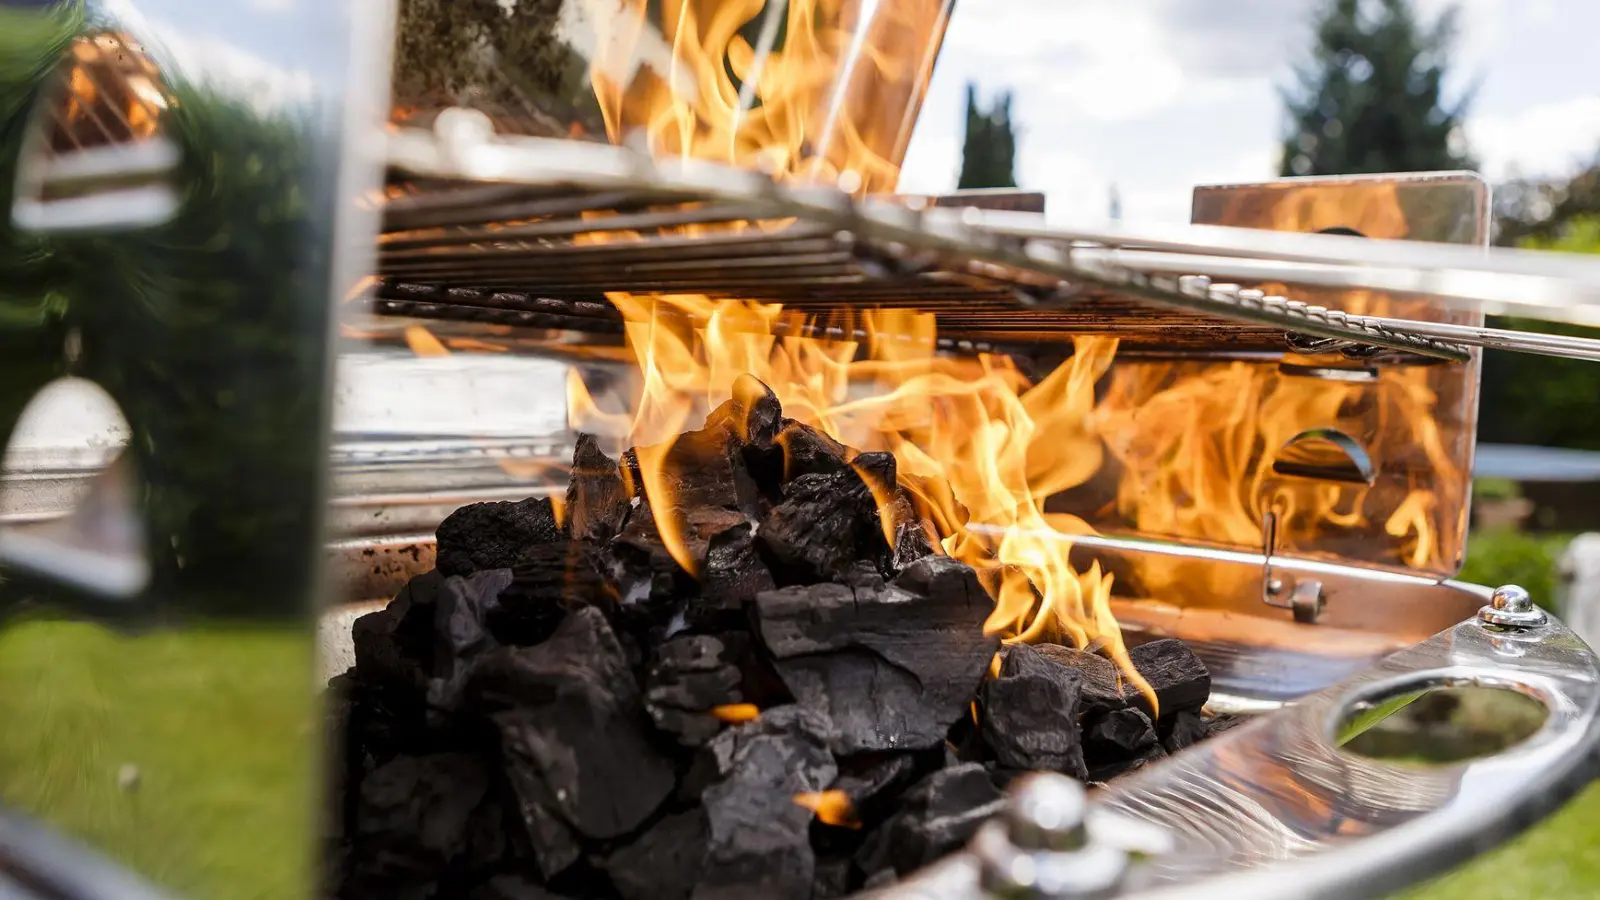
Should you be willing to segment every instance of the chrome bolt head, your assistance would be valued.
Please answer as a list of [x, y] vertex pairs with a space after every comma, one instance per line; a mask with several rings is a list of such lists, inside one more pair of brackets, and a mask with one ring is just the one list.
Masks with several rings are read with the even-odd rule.
[[1087, 841], [1085, 826], [1087, 799], [1085, 790], [1079, 782], [1060, 774], [1040, 772], [1027, 775], [1018, 781], [1015, 792], [1004, 812], [1009, 838], [1018, 849], [1031, 850], [1070, 851], [1080, 849]]
[[1548, 622], [1548, 616], [1533, 603], [1529, 594], [1524, 588], [1516, 585], [1503, 585], [1493, 592], [1490, 603], [1479, 610], [1478, 617], [1483, 624], [1509, 628], [1524, 629], [1542, 626]]

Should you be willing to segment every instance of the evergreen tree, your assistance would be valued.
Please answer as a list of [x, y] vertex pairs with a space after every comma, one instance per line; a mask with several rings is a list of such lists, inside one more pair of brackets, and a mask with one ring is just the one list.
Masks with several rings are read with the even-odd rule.
[[1318, 22], [1310, 63], [1298, 70], [1299, 89], [1284, 94], [1292, 124], [1282, 152], [1282, 175], [1310, 175], [1421, 171], [1471, 168], [1471, 162], [1457, 144], [1467, 99], [1446, 106], [1442, 91], [1447, 56], [1454, 37], [1455, 10], [1446, 11], [1430, 28], [1418, 22], [1407, 0], [1330, 0]]
[[1010, 112], [1012, 96], [1010, 92], [1002, 93], [988, 110], [980, 109], [976, 85], [969, 83], [967, 87], [967, 116], [962, 168], [957, 189], [1016, 187], [1015, 172], [1015, 137]]

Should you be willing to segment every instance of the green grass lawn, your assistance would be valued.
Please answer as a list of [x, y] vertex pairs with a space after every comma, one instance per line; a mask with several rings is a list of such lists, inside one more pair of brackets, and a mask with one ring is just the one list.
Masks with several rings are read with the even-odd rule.
[[[0, 629], [0, 798], [7, 807], [34, 815], [102, 849], [158, 883], [190, 896], [247, 900], [302, 898], [308, 896], [314, 699], [309, 635], [285, 631], [216, 628], [121, 637], [91, 624], [30, 621]], [[138, 786], [130, 792], [119, 787], [119, 773], [129, 764], [139, 770]]]

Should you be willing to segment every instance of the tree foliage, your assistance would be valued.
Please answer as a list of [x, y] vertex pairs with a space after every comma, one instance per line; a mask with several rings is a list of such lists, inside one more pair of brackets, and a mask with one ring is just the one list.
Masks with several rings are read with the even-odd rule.
[[963, 164], [958, 183], [959, 189], [1016, 187], [1015, 170], [1016, 139], [1010, 112], [1012, 97], [1010, 92], [1002, 93], [988, 109], [980, 107], [976, 85], [969, 83], [967, 87], [967, 111]]
[[1298, 88], [1284, 93], [1291, 123], [1282, 150], [1282, 175], [1318, 175], [1470, 169], [1472, 163], [1458, 145], [1467, 99], [1448, 104], [1442, 94], [1447, 60], [1455, 31], [1454, 9], [1443, 14], [1429, 27], [1419, 22], [1407, 0], [1330, 0], [1317, 22], [1315, 43], [1308, 62], [1298, 69]]

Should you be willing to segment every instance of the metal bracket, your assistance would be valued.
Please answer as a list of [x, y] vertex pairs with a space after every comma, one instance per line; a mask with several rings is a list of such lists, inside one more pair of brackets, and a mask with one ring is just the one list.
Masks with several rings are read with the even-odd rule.
[[1323, 586], [1319, 580], [1305, 579], [1291, 582], [1274, 574], [1273, 557], [1276, 546], [1278, 515], [1275, 511], [1267, 510], [1263, 517], [1264, 557], [1262, 571], [1262, 602], [1267, 605], [1292, 611], [1295, 621], [1304, 624], [1315, 624], [1322, 612], [1324, 605]]

